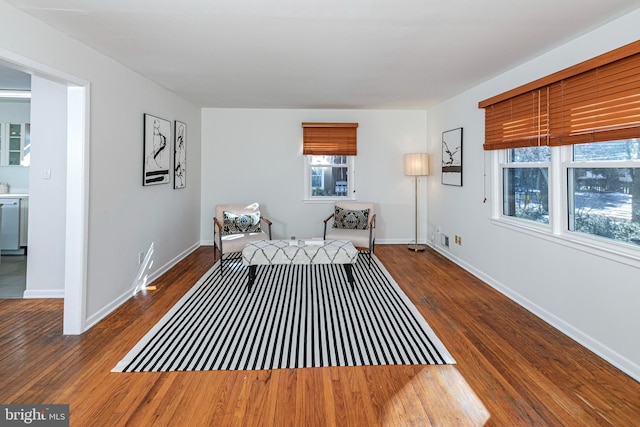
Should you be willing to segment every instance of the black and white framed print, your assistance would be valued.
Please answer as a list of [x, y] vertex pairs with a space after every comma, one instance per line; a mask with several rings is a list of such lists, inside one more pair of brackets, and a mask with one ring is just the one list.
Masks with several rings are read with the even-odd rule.
[[185, 122], [175, 121], [174, 132], [174, 164], [173, 168], [174, 172], [174, 189], [186, 188], [186, 153], [187, 131], [187, 126]]
[[463, 128], [458, 128], [443, 132], [442, 137], [442, 184], [457, 186], [462, 186], [462, 178], [463, 166], [462, 162], [463, 158], [462, 154], [463, 144]]
[[170, 122], [149, 114], [144, 114], [144, 153], [143, 176], [143, 186], [169, 183], [170, 179], [169, 171], [170, 167]]

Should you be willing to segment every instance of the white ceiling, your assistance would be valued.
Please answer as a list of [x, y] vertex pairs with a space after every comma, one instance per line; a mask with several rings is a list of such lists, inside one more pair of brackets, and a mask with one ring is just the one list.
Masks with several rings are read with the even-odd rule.
[[289, 108], [360, 108], [425, 109], [640, 7], [640, 0], [244, 0], [4, 0], [30, 15], [79, 40], [202, 107]]

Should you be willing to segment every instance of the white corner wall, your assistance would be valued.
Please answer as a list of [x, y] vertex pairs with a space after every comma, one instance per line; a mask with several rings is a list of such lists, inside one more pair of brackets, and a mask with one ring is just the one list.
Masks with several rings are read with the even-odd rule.
[[[375, 202], [377, 217], [376, 243], [407, 243], [414, 238], [414, 184], [411, 178], [403, 175], [403, 154], [411, 152], [424, 152], [426, 148], [426, 111], [262, 109], [202, 109], [202, 187], [201, 238], [204, 244], [213, 244], [213, 213], [215, 204], [258, 201], [265, 215], [273, 222], [273, 238], [306, 237], [322, 236], [323, 220], [332, 212], [332, 203], [304, 203], [302, 139], [302, 122], [358, 122], [358, 153], [355, 166], [355, 182], [358, 201]], [[426, 219], [426, 185], [423, 177], [420, 189], [422, 224]], [[425, 240], [427, 230], [421, 230], [421, 241]]]
[[[441, 132], [456, 127], [464, 127], [464, 187], [441, 186], [436, 178], [429, 182], [428, 227], [438, 250], [513, 299], [634, 377], [640, 380], [640, 342], [637, 338], [640, 313], [638, 306], [640, 299], [640, 270], [636, 267], [565, 245], [558, 239], [546, 239], [494, 225], [491, 221], [491, 155], [483, 152], [484, 132], [484, 111], [476, 107], [480, 101], [634, 41], [640, 39], [640, 9], [625, 16], [455, 97], [428, 111], [428, 144], [430, 153], [439, 153]], [[447, 249], [439, 245], [437, 227], [450, 236], [457, 234], [463, 237], [463, 246], [453, 244]]]
[[[29, 200], [27, 282], [24, 298], [55, 297], [63, 298], [64, 294], [65, 262], [66, 175], [67, 139], [67, 89], [65, 85], [35, 76], [32, 76], [32, 88], [31, 165], [29, 169]], [[50, 179], [44, 179], [43, 171], [50, 170]]]
[[[88, 192], [87, 251], [85, 294], [86, 310], [85, 323], [87, 327], [100, 320], [132, 295], [132, 287], [139, 273], [138, 254], [154, 245], [151, 267], [146, 273], [152, 280], [200, 244], [200, 108], [94, 50], [27, 15], [0, 0], [0, 56], [48, 78], [64, 83], [70, 81], [82, 84], [88, 82], [89, 98], [88, 143], [86, 148], [89, 152], [87, 187]], [[188, 124], [187, 159], [187, 188], [174, 191], [172, 184], [142, 187], [143, 113], [149, 113], [171, 121], [172, 137], [174, 119]], [[51, 251], [63, 242], [51, 242]]]

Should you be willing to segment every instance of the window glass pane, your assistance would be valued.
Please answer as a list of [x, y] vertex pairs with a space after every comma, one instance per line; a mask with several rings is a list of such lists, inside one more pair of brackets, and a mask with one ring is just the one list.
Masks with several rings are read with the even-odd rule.
[[640, 245], [640, 168], [569, 168], [569, 175], [570, 190], [569, 194], [570, 202], [569, 229], [575, 231], [603, 237], [618, 241]]
[[9, 165], [12, 166], [16, 165], [20, 165], [20, 153], [18, 152], [10, 152], [9, 155]]
[[629, 140], [613, 141], [596, 143], [578, 144], [573, 146], [573, 153], [574, 161], [595, 161], [618, 160], [638, 160], [638, 152], [640, 139], [627, 139]]
[[504, 168], [503, 209], [503, 215], [530, 220], [541, 223], [549, 224], [548, 177], [548, 168]]
[[323, 172], [322, 168], [313, 167], [311, 171], [311, 184], [313, 189], [322, 188], [323, 188], [324, 185], [323, 180]]
[[312, 180], [311, 196], [347, 196], [348, 186], [348, 168], [345, 166], [311, 166], [311, 182]]
[[347, 156], [311, 156], [311, 165], [347, 165]]
[[542, 146], [540, 147], [532, 147], [508, 149], [507, 152], [507, 161], [510, 163], [545, 162], [551, 162], [551, 148], [547, 146]]

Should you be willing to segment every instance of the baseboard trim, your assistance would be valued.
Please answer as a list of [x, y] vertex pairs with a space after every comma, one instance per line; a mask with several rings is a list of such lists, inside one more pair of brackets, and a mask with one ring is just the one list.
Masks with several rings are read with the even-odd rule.
[[31, 299], [54, 298], [64, 298], [64, 289], [60, 289], [56, 290], [25, 290], [23, 296], [24, 299]]
[[[134, 281], [132, 287], [93, 315], [88, 317], [86, 321], [84, 332], [90, 329], [118, 308], [132, 297], [136, 288], [137, 281]], [[190, 247], [163, 265], [152, 272], [148, 274], [146, 285], [150, 285], [154, 281], [165, 273], [183, 259], [197, 249], [200, 245], [200, 242], [194, 244]]]
[[468, 264], [446, 250], [431, 242], [430, 246], [436, 251], [467, 271], [544, 321], [557, 329], [561, 332], [574, 340], [584, 347], [601, 357], [640, 383], [640, 366], [587, 334], [543, 308], [539, 306], [490, 276]]

